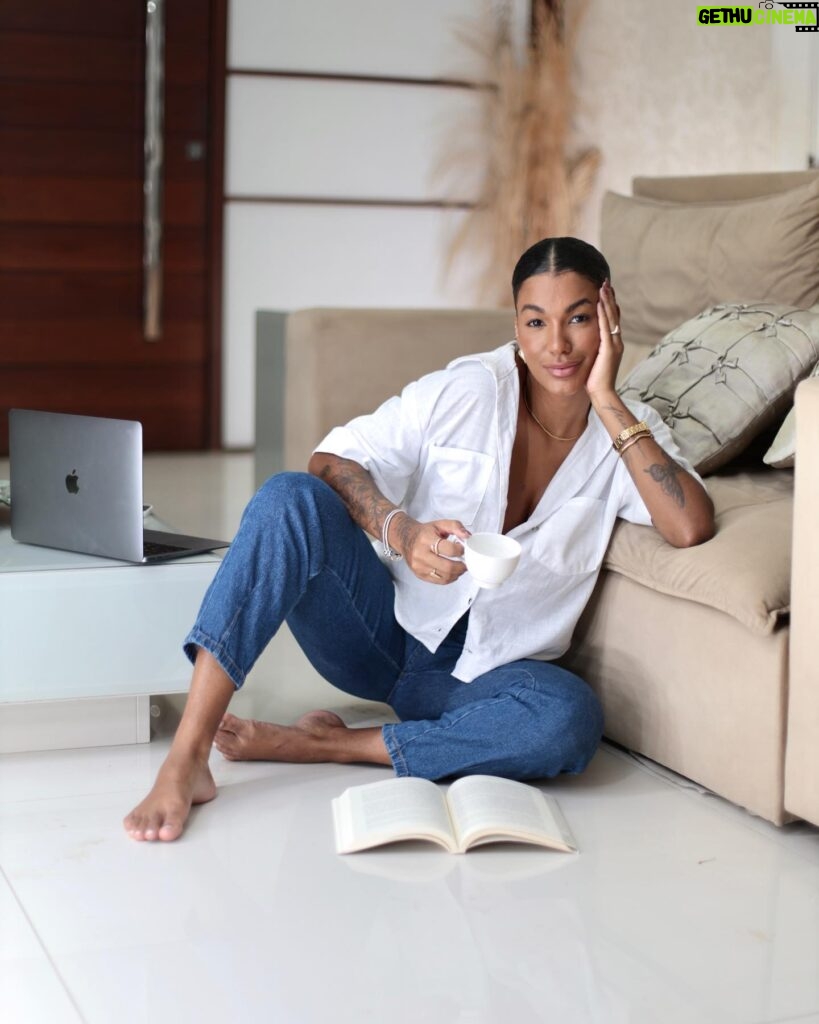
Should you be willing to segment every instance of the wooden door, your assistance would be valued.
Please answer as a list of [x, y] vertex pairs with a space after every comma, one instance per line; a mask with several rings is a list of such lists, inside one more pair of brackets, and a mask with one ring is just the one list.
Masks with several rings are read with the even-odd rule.
[[7, 410], [13, 406], [141, 420], [146, 449], [201, 449], [219, 444], [221, 229], [225, 16], [226, 0], [165, 0], [163, 300], [161, 339], [148, 342], [143, 333], [143, 283], [145, 0], [1, 0], [0, 5], [0, 454], [7, 450]]

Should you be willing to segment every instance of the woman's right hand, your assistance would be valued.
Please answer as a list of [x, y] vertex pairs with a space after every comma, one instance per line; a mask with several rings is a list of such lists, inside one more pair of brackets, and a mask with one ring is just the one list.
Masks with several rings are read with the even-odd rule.
[[422, 523], [406, 515], [394, 516], [390, 524], [391, 546], [401, 554], [414, 574], [424, 582], [443, 585], [452, 583], [466, 571], [464, 562], [450, 560], [463, 554], [462, 543], [446, 539], [452, 534], [464, 540], [471, 535], [459, 520], [440, 520]]

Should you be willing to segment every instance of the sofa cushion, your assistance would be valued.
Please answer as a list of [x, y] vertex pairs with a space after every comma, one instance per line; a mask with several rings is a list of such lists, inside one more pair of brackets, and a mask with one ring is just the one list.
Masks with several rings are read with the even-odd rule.
[[[796, 433], [795, 410], [792, 406], [768, 450], [763, 457], [763, 461], [774, 468], [792, 468], [795, 463]], [[819, 378], [819, 363], [818, 361], [810, 376]]]
[[636, 343], [653, 345], [672, 328], [707, 306], [722, 302], [753, 302], [760, 299], [808, 307], [819, 299], [819, 176], [811, 183], [763, 198], [701, 203], [675, 203], [607, 193], [602, 206], [601, 247], [610, 265], [619, 304], [624, 338]]
[[655, 529], [622, 521], [616, 526], [604, 564], [605, 568], [659, 592], [712, 607], [730, 615], [757, 634], [770, 634], [790, 607], [790, 581], [793, 473], [773, 473], [767, 470], [719, 475], [708, 479], [708, 490], [715, 504], [717, 532], [711, 540], [695, 547], [678, 549], [665, 542]]
[[819, 305], [808, 311], [772, 303], [750, 305], [721, 305], [708, 309], [669, 333], [644, 361], [637, 365], [618, 388], [623, 397], [646, 402], [655, 408], [673, 431], [683, 453], [701, 474], [711, 472], [727, 463], [770, 425], [776, 423], [790, 404], [796, 384], [809, 373], [819, 357]]

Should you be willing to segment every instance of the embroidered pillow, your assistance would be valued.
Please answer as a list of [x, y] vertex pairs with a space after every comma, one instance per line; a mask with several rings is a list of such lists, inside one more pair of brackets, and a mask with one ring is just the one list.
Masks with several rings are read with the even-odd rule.
[[645, 360], [628, 375], [618, 389], [622, 397], [636, 399], [654, 407], [674, 433], [681, 450], [700, 473], [709, 473], [726, 464], [787, 410], [797, 383], [810, 373], [819, 358], [819, 305], [806, 310], [780, 304], [762, 302], [753, 304], [724, 304], [708, 308], [666, 335]]

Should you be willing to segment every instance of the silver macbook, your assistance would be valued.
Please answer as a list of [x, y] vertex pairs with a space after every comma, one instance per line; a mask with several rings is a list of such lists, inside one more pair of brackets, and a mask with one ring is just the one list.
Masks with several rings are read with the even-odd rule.
[[9, 412], [10, 454], [11, 534], [16, 541], [138, 563], [159, 562], [229, 546], [228, 542], [143, 529], [142, 428], [139, 422], [15, 409]]

